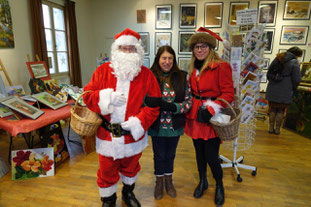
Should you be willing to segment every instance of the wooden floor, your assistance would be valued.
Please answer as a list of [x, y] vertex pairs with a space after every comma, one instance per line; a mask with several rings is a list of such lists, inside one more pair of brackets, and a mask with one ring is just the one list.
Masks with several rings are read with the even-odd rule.
[[[267, 121], [257, 121], [257, 132], [255, 142], [248, 151], [238, 152], [238, 156], [243, 155], [244, 159], [243, 164], [256, 166], [258, 170], [256, 176], [252, 176], [249, 170], [239, 169], [244, 182], [237, 182], [235, 170], [231, 168], [224, 169], [224, 180], [226, 200], [224, 206], [231, 207], [302, 207], [311, 206], [311, 139], [306, 138], [289, 131], [282, 129], [280, 136], [267, 134]], [[18, 181], [12, 181], [10, 172], [0, 179], [0, 207], [28, 206], [35, 207], [64, 206], [99, 207], [101, 204], [96, 183], [96, 174], [98, 166], [97, 156], [95, 152], [85, 156], [80, 148], [71, 143], [71, 147], [75, 155], [57, 168], [54, 177], [37, 178]], [[161, 201], [156, 201], [153, 196], [154, 183], [153, 168], [153, 157], [151, 143], [144, 152], [141, 161], [142, 168], [134, 191], [142, 206], [151, 207], [158, 206], [199, 207], [214, 206], [213, 200], [215, 188], [215, 183], [209, 170], [208, 172], [209, 188], [201, 199], [192, 198], [193, 191], [198, 182], [198, 176], [192, 143], [190, 137], [182, 136], [177, 151], [175, 166], [174, 180], [178, 196], [172, 199], [166, 195]], [[0, 141], [0, 156], [6, 161], [8, 150], [8, 138], [5, 134], [1, 134]], [[14, 149], [21, 149], [26, 147], [22, 138], [17, 138], [14, 142]], [[232, 160], [233, 152], [221, 146], [221, 154]], [[121, 184], [119, 184], [117, 206], [123, 206], [121, 199]]]

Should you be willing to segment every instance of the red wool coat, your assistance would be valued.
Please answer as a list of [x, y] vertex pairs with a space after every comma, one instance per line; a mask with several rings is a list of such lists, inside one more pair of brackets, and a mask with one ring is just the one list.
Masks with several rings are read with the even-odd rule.
[[[96, 138], [96, 149], [99, 154], [116, 159], [133, 156], [141, 152], [148, 144], [147, 130], [156, 119], [159, 114], [159, 107], [156, 108], [144, 107], [143, 102], [144, 98], [147, 94], [153, 97], [161, 97], [160, 89], [157, 80], [149, 69], [143, 66], [142, 66], [141, 71], [132, 81], [128, 80], [121, 80], [113, 74], [113, 70], [110, 66], [110, 61], [98, 67], [93, 74], [90, 82], [84, 87], [84, 91], [92, 91], [83, 96], [84, 101], [89, 109], [100, 114], [112, 123], [121, 123], [133, 118], [137, 121], [134, 122], [136, 132], [134, 137], [132, 129], [131, 130], [132, 134], [123, 136], [120, 138], [113, 138], [109, 132], [100, 126], [97, 131]], [[110, 104], [111, 98], [111, 92], [115, 91], [123, 93], [127, 100], [127, 102], [124, 106], [116, 107]]]
[[[204, 71], [200, 77], [196, 75], [196, 70], [193, 71], [190, 77], [190, 81], [192, 93], [198, 96], [200, 91], [201, 97], [207, 97], [222, 98], [231, 103], [234, 99], [234, 92], [232, 76], [232, 69], [229, 63], [225, 62], [215, 62], [214, 64], [210, 64], [208, 69]], [[186, 122], [185, 133], [189, 136], [195, 139], [200, 138], [206, 140], [210, 138], [214, 138], [218, 136], [215, 132], [211, 125], [204, 124], [196, 121], [197, 113], [199, 108], [202, 104], [202, 102], [194, 97], [193, 98], [193, 104], [191, 109], [186, 115], [187, 119]], [[224, 102], [216, 100], [211, 104], [207, 104], [208, 110], [213, 114], [215, 110], [217, 112], [218, 105], [225, 107], [227, 106]], [[211, 106], [214, 110], [210, 110]]]

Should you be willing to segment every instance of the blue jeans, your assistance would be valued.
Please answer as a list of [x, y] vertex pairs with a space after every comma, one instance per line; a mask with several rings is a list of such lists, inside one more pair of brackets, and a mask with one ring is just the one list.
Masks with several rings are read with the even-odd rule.
[[152, 138], [152, 142], [154, 155], [154, 170], [155, 168], [154, 174], [157, 175], [171, 174], [173, 173], [175, 154], [176, 154], [176, 150], [179, 140], [180, 136], [176, 136], [178, 137], [150, 137]]

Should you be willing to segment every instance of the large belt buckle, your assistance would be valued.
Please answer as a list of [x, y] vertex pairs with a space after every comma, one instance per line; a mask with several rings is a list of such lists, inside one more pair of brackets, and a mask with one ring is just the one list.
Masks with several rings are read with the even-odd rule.
[[121, 129], [121, 125], [116, 123], [112, 123], [111, 125], [111, 129], [113, 137], [114, 137], [118, 138], [122, 136]]

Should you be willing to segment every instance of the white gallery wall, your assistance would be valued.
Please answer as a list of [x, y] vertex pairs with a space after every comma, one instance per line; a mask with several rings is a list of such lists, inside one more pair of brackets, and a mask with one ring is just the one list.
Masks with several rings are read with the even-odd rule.
[[[185, 55], [179, 55], [178, 51], [179, 31], [195, 31], [195, 29], [179, 29], [179, 11], [180, 3], [197, 3], [197, 16], [196, 29], [204, 24], [204, 6], [205, 2], [215, 2], [215, 1], [185, 0], [183, 1], [175, 0], [81, 0], [74, 0], [76, 3], [76, 14], [82, 77], [83, 86], [88, 83], [94, 70], [97, 66], [96, 59], [100, 54], [110, 53], [110, 47], [115, 34], [127, 28], [133, 29], [138, 32], [149, 32], [150, 38], [150, 51], [148, 57], [152, 65], [155, 54], [154, 47], [155, 32], [172, 32], [172, 46], [175, 50], [178, 57], [188, 57]], [[0, 49], [0, 56], [11, 78], [14, 85], [22, 85], [29, 93], [28, 84], [30, 77], [28, 70], [25, 63], [27, 60], [26, 54], [33, 55], [30, 16], [28, 5], [28, 0], [9, 0], [11, 11], [15, 44], [15, 48], [9, 49]], [[289, 20], [283, 20], [283, 16], [285, 0], [279, 0], [275, 27], [269, 27], [275, 29], [272, 54], [265, 54], [265, 58], [270, 58], [270, 63], [280, 49], [288, 49], [293, 45], [279, 45], [282, 25], [301, 25], [311, 27], [311, 20], [301, 20], [297, 21]], [[172, 4], [172, 29], [168, 30], [155, 30], [155, 5]], [[224, 2], [223, 9], [222, 27], [228, 22], [230, 1], [217, 1], [217, 2]], [[300, 47], [306, 51], [304, 60], [309, 61], [311, 57], [311, 36], [309, 27], [309, 32], [307, 44]], [[146, 23], [141, 24], [137, 24], [136, 13], [137, 10], [146, 10]], [[250, 0], [250, 8], [258, 8], [258, 0]], [[224, 29], [216, 27], [213, 31], [221, 34]], [[218, 53], [221, 53], [223, 47], [220, 42]], [[50, 0], [53, 2], [59, 3], [64, 2], [63, 0]], [[262, 84], [262, 89], [265, 89], [265, 84]], [[2, 73], [0, 72], [3, 80], [5, 80]]]

